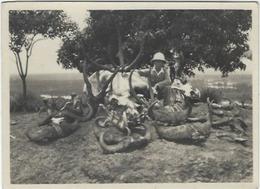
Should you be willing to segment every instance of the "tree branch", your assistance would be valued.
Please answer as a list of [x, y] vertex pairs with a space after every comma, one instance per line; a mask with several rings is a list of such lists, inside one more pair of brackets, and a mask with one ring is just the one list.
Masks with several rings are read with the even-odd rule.
[[29, 59], [28, 50], [26, 50], [26, 61], [25, 74], [24, 74], [26, 78], [28, 70], [28, 65]]
[[[34, 33], [34, 34], [30, 40], [30, 42], [28, 42], [28, 45], [24, 44], [26, 45], [24, 45], [26, 50], [27, 52], [30, 48], [33, 42], [33, 41], [37, 34]], [[29, 39], [27, 40], [29, 41]]]
[[17, 53], [18, 61], [21, 73], [21, 78], [24, 78], [25, 77], [24, 74], [22, 65], [21, 60], [19, 53]]
[[18, 65], [18, 59], [16, 53], [17, 52], [12, 51], [14, 55], [16, 60], [15, 59], [17, 69], [20, 77], [22, 77], [22, 75], [20, 69]]
[[43, 40], [45, 40], [45, 38], [41, 38], [39, 39], [38, 39], [31, 43], [29, 50], [29, 54], [27, 55], [31, 56], [32, 52], [32, 49], [36, 42]]

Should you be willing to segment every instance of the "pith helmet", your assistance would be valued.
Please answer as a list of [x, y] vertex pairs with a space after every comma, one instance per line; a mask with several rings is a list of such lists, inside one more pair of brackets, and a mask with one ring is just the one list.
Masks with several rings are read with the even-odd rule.
[[160, 52], [156, 52], [158, 53], [155, 53], [151, 61], [154, 62], [152, 61], [158, 60], [163, 61], [165, 63], [166, 62], [164, 54]]

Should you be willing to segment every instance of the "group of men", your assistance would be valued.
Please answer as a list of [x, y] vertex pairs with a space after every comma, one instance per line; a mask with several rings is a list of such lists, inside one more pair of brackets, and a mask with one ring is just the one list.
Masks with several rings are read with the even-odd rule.
[[[186, 79], [181, 75], [177, 73], [181, 65], [181, 58], [179, 53], [174, 53], [174, 59], [173, 63], [169, 64], [165, 58], [164, 53], [158, 52], [153, 55], [152, 61], [151, 59], [152, 66], [151, 68], [138, 70], [139, 75], [149, 79], [150, 84], [154, 93], [163, 106], [167, 107], [168, 111], [180, 111], [182, 110], [179, 104], [184, 105], [184, 97], [185, 89], [183, 88], [187, 83]], [[135, 115], [133, 120], [133, 111], [129, 112], [126, 108], [125, 111], [113, 111], [113, 109], [108, 111], [106, 119], [103, 123], [98, 125], [103, 127], [106, 123], [110, 123], [116, 126], [122, 128], [120, 129], [128, 128], [130, 122], [133, 121], [136, 123], [140, 122], [138, 115]], [[116, 106], [120, 106], [118, 99], [112, 99], [111, 102], [116, 103]], [[107, 108], [103, 106], [104, 110]], [[179, 106], [180, 108], [175, 108]]]
[[[169, 64], [166, 60], [164, 54], [160, 52], [158, 52], [153, 55], [153, 57], [151, 61], [152, 65], [151, 69], [146, 69], [138, 70], [139, 74], [144, 77], [150, 78], [149, 80], [152, 87], [153, 91], [158, 99], [162, 101], [165, 106], [171, 106], [171, 103], [174, 103], [179, 100], [183, 100], [183, 97], [177, 92], [182, 90], [180, 86], [182, 86], [186, 81], [180, 77], [178, 73], [181, 63], [180, 58], [180, 54], [176, 53], [174, 55], [174, 64]], [[73, 94], [71, 99], [69, 103], [65, 105], [66, 109], [62, 109], [59, 114], [58, 112], [54, 113], [54, 112], [49, 115], [46, 119], [39, 123], [39, 126], [46, 125], [56, 125], [53, 130], [51, 126], [48, 130], [45, 129], [47, 133], [51, 132], [59, 133], [55, 130], [60, 130], [61, 134], [63, 129], [68, 130], [67, 127], [70, 127], [68, 123], [74, 123], [75, 119], [73, 115], [80, 116], [82, 113], [81, 109], [80, 100], [76, 98], [76, 94]], [[128, 118], [122, 114], [117, 116], [113, 115], [107, 116], [113, 119], [118, 118], [120, 120], [109, 120], [112, 122], [114, 121], [119, 124], [123, 128], [127, 126]], [[41, 140], [42, 136], [38, 134], [33, 137], [31, 137], [35, 135], [31, 134], [29, 138], [32, 140]], [[169, 99], [174, 96], [174, 100]], [[78, 127], [76, 122], [76, 127], [74, 128], [78, 128]], [[73, 128], [72, 132], [75, 130]], [[58, 126], [61, 125], [61, 128]], [[114, 111], [110, 111], [111, 113]]]

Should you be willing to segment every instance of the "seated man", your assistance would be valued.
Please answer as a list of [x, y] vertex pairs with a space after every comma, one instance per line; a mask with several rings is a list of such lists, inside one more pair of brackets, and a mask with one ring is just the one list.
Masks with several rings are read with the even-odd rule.
[[151, 61], [153, 64], [153, 68], [152, 66], [151, 71], [149, 70], [145, 70], [139, 71], [139, 73], [141, 76], [150, 77], [150, 79], [151, 85], [155, 93], [157, 93], [157, 98], [160, 100], [165, 100], [167, 97], [169, 93], [169, 87], [171, 83], [169, 67], [166, 64], [166, 60], [163, 53], [159, 52], [155, 53], [152, 60]]

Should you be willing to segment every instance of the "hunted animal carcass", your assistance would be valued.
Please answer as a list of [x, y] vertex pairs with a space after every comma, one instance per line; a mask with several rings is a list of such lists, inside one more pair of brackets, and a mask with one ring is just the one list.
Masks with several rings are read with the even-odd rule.
[[[119, 105], [126, 105], [133, 113], [137, 113], [136, 109], [138, 106], [131, 94], [133, 93], [130, 91], [129, 82], [130, 72], [118, 72], [113, 79], [106, 90], [108, 99], [109, 101], [114, 98], [118, 100]], [[102, 89], [105, 83], [108, 79], [113, 73], [107, 70], [102, 70], [94, 73], [89, 77], [89, 81], [91, 84], [91, 88], [94, 95], [97, 95]], [[137, 72], [135, 72], [132, 77], [133, 89], [131, 89], [137, 91], [148, 98], [148, 78], [142, 76]], [[85, 83], [83, 91], [88, 94], [88, 92], [86, 89], [86, 85]]]
[[[133, 89], [132, 80], [132, 76], [134, 72], [134, 69], [130, 74], [129, 81], [129, 85], [131, 93], [132, 91], [132, 96], [135, 97], [136, 101], [138, 102], [147, 108], [147, 112], [148, 116], [154, 120], [164, 122], [170, 123], [173, 125], [177, 125], [182, 123], [186, 121], [192, 110], [192, 101], [199, 97], [199, 93], [190, 86], [179, 90], [180, 94], [181, 94], [183, 99], [183, 102], [180, 106], [179, 103], [178, 103], [175, 104], [175, 100], [174, 93], [169, 93], [173, 98], [174, 104], [169, 105], [165, 106], [159, 103], [155, 98], [154, 90], [152, 89], [149, 81], [148, 80], [148, 85], [151, 99], [152, 100], [148, 101], [144, 98], [140, 98], [135, 92]], [[169, 90], [171, 90], [170, 87]], [[177, 104], [179, 105], [175, 106]]]
[[154, 120], [172, 124], [173, 125], [178, 125], [186, 121], [192, 110], [192, 106], [188, 99], [187, 98], [183, 109], [178, 111], [172, 111], [167, 108], [168, 107], [162, 106], [156, 106], [155, 107], [156, 103], [154, 103], [150, 106], [148, 110], [148, 115]]
[[169, 126], [155, 126], [158, 134], [159, 134], [160, 138], [162, 138], [166, 140], [177, 142], [192, 142], [194, 141], [199, 142], [203, 141], [210, 135], [212, 122], [211, 115], [211, 102], [208, 101], [208, 114], [207, 120], [203, 123], [199, 122], [201, 121], [190, 123], [192, 122], [187, 122], [183, 124], [176, 126], [173, 125]]
[[135, 132], [130, 135], [118, 137], [110, 136], [108, 132], [112, 131], [110, 129], [103, 131], [99, 134], [96, 134], [97, 137], [99, 141], [99, 143], [105, 154], [106, 153], [112, 153], [125, 152], [129, 150], [136, 149], [144, 146], [148, 144], [151, 140], [151, 127], [148, 125], [143, 124], [144, 130], [145, 130], [144, 133], [139, 133]]
[[[86, 117], [90, 120], [95, 115], [100, 104], [104, 104], [106, 95], [108, 95], [110, 99], [114, 97], [119, 101], [119, 104], [124, 104], [133, 109], [134, 110], [130, 112], [135, 112], [136, 104], [129, 99], [130, 96], [128, 84], [126, 85], [125, 83], [128, 79], [127, 73], [131, 71], [136, 65], [140, 60], [143, 54], [144, 50], [144, 45], [146, 38], [150, 33], [145, 33], [141, 36], [140, 45], [139, 51], [134, 59], [130, 62], [126, 63], [125, 61], [124, 54], [122, 49], [123, 45], [121, 42], [121, 36], [119, 31], [118, 36], [118, 51], [117, 56], [118, 54], [119, 65], [113, 61], [109, 61], [111, 62], [111, 66], [104, 64], [100, 64], [101, 59], [97, 59], [93, 61], [87, 58], [89, 60], [84, 60], [82, 65], [83, 74], [85, 85], [83, 90], [86, 98], [83, 100], [90, 108], [89, 112]], [[88, 75], [88, 71], [87, 62], [91, 62], [89, 65], [95, 66], [98, 71], [90, 76]], [[135, 77], [139, 80], [135, 83], [139, 83], [139, 86], [143, 87], [145, 83], [141, 81], [140, 77]], [[108, 90], [110, 85], [110, 88], [117, 90]]]

